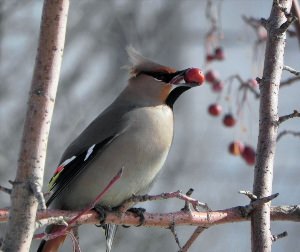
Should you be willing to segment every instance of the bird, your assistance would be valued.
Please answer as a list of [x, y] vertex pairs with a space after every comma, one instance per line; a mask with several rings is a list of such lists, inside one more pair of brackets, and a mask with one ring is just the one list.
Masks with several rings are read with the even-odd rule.
[[[118, 172], [123, 167], [123, 173], [121, 177], [97, 203], [98, 206], [113, 208], [119, 206], [133, 195], [140, 195], [148, 192], [164, 164], [172, 144], [174, 123], [173, 112], [173, 105], [180, 95], [193, 87], [200, 86], [204, 80], [204, 76], [199, 68], [190, 68], [179, 70], [159, 64], [143, 56], [130, 45], [127, 49], [130, 65], [128, 66], [129, 76], [128, 82], [125, 88], [107, 108], [86, 127], [83, 131], [66, 149], [54, 174], [49, 183], [49, 188], [52, 193], [47, 202], [47, 207], [52, 209], [71, 210], [81, 210], [90, 204]], [[38, 248], [38, 252], [58, 251], [67, 236], [60, 236], [51, 240], [43, 240]], [[114, 235], [116, 231], [116, 225], [106, 224], [106, 251], [110, 252]], [[53, 232], [59, 227], [53, 224], [47, 227], [47, 232]]]

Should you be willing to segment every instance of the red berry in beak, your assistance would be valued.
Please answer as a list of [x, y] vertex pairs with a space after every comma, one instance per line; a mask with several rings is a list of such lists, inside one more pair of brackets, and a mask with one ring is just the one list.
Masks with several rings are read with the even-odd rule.
[[223, 119], [223, 124], [228, 127], [233, 127], [236, 123], [236, 119], [234, 118], [232, 114], [229, 113], [225, 115]]
[[190, 83], [196, 83], [200, 85], [205, 81], [205, 77], [201, 70], [198, 68], [190, 68], [185, 72], [184, 77], [185, 82]]
[[222, 108], [219, 104], [215, 103], [216, 104], [211, 104], [208, 108], [208, 113], [213, 116], [217, 116], [221, 114], [222, 110]]
[[246, 145], [242, 154], [242, 158], [245, 160], [248, 165], [254, 165], [255, 163], [255, 154], [256, 154], [254, 149], [251, 146], [247, 145]]
[[236, 156], [241, 155], [244, 151], [244, 147], [243, 143], [242, 143], [239, 141], [233, 141], [233, 143], [232, 141], [228, 147], [228, 150], [231, 154]]

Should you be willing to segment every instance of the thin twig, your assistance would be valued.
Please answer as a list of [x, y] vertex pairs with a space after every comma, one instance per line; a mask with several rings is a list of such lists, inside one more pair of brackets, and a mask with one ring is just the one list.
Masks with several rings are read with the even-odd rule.
[[178, 235], [175, 229], [175, 225], [174, 222], [171, 226], [170, 224], [170, 229], [172, 234], [173, 234], [175, 241], [179, 248], [179, 251], [181, 252], [182, 250], [182, 248], [179, 240]]
[[0, 185], [0, 191], [4, 192], [10, 195], [12, 191], [12, 189], [7, 188]]
[[209, 227], [202, 226], [198, 226], [195, 230], [191, 236], [182, 248], [181, 251], [182, 252], [187, 252], [188, 250], [195, 241], [203, 231], [207, 229]]
[[283, 70], [289, 71], [291, 73], [297, 76], [299, 76], [300, 74], [300, 72], [286, 65], [284, 65], [283, 68]]
[[250, 215], [250, 214], [254, 209], [259, 207], [266, 203], [271, 201], [279, 195], [279, 193], [276, 193], [269, 196], [258, 199], [257, 199], [253, 201], [249, 204], [245, 206], [241, 206], [240, 209], [242, 215], [246, 217]]
[[277, 235], [272, 235], [272, 240], [273, 242], [277, 241], [277, 240], [288, 236], [288, 235], [287, 231], [285, 231]]
[[280, 132], [277, 137], [277, 141], [276, 139], [277, 143], [283, 136], [290, 134], [289, 135], [297, 136], [295, 137], [300, 137], [300, 132], [289, 130], [285, 130], [281, 132]]
[[293, 113], [283, 116], [280, 116], [277, 122], [276, 121], [277, 125], [278, 125], [289, 119], [295, 118], [296, 117], [300, 117], [300, 113], [296, 110], [294, 110]]
[[288, 85], [292, 84], [297, 81], [300, 80], [300, 76], [295, 76], [297, 77], [293, 77], [286, 80], [280, 82], [280, 88], [281, 88]]
[[167, 199], [176, 198], [189, 202], [193, 207], [196, 211], [198, 211], [200, 207], [208, 211], [210, 211], [210, 209], [206, 203], [203, 203], [184, 194], [180, 191], [178, 189], [178, 191], [167, 193], [163, 193], [156, 195], [134, 195], [129, 199], [125, 201], [119, 209], [121, 212], [125, 212], [133, 203], [135, 204], [140, 202], [151, 201], [163, 200]]
[[[187, 211], [191, 211], [190, 203], [187, 201], [185, 201], [185, 204], [183, 209], [181, 210]], [[191, 188], [187, 191], [186, 195], [188, 196], [191, 196], [194, 190]]]
[[259, 91], [254, 88], [249, 82], [250, 81], [244, 81], [240, 76], [240, 75], [236, 74], [238, 75], [234, 75], [229, 78], [234, 79], [236, 79], [240, 84], [239, 89], [241, 89], [245, 88], [251, 91], [257, 100], [260, 96], [260, 95]]
[[245, 195], [251, 200], [257, 200], [257, 196], [252, 193], [253, 192], [247, 191], [239, 191], [239, 193]]

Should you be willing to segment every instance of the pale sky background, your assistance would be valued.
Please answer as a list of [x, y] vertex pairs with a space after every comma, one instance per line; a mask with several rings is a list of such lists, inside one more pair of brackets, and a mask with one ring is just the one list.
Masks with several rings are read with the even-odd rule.
[[[222, 81], [235, 74], [239, 74], [244, 80], [261, 76], [264, 45], [255, 50], [259, 60], [253, 61], [255, 34], [241, 19], [241, 15], [251, 16], [257, 18], [268, 17], [272, 1], [250, 0], [235, 0], [215, 1], [221, 4], [221, 23], [224, 36], [220, 43], [224, 48], [227, 60], [204, 66], [204, 37], [210, 26], [205, 17], [205, 1], [188, 0], [184, 1], [174, 0], [106, 0], [71, 0], [64, 59], [48, 147], [47, 164], [45, 174], [45, 188], [65, 148], [117, 95], [126, 85], [127, 72], [119, 68], [128, 62], [124, 47], [131, 44], [146, 56], [160, 63], [183, 69], [191, 66], [219, 71]], [[212, 118], [207, 113], [207, 107], [218, 99], [207, 84], [184, 94], [175, 105], [175, 133], [173, 145], [164, 168], [151, 191], [154, 195], [166, 191], [187, 190], [192, 187], [195, 191], [193, 197], [207, 203], [213, 209], [221, 209], [249, 203], [247, 198], [238, 194], [238, 190], [252, 190], [253, 176], [253, 167], [246, 165], [241, 158], [230, 156], [227, 151], [228, 143], [237, 138], [256, 147], [258, 118], [258, 101], [249, 93], [242, 119], [234, 129], [228, 129], [223, 126], [220, 118]], [[0, 140], [0, 185], [9, 186], [8, 180], [14, 180], [24, 117], [36, 51], [42, 4], [41, 0], [5, 0], [0, 2], [1, 15], [0, 28], [0, 119], [1, 123]], [[279, 197], [273, 201], [273, 205], [288, 204], [299, 204], [299, 161], [300, 139], [288, 135], [280, 141], [277, 147], [275, 166], [273, 191], [281, 193]], [[179, 251], [170, 230], [151, 228], [132, 228], [127, 229], [121, 228], [116, 238], [113, 251], [132, 252]], [[205, 231], [189, 251], [219, 252], [224, 251], [250, 251], [250, 222], [212, 227]], [[298, 251], [300, 246], [299, 234], [300, 228], [298, 223], [278, 222], [272, 224], [272, 233], [277, 234], [287, 230], [289, 236], [274, 243], [272, 251]], [[82, 251], [105, 251], [104, 232], [93, 226], [81, 227], [81, 243]], [[281, 89], [279, 110], [281, 115], [290, 113], [299, 107], [299, 83]], [[294, 38], [288, 38], [285, 56], [285, 63], [299, 70], [300, 66], [298, 41]], [[176, 199], [162, 202], [142, 204], [149, 212], [165, 212], [179, 210], [184, 203]], [[194, 229], [190, 227], [178, 228], [180, 241], [183, 245]], [[283, 124], [280, 129], [299, 130], [299, 120], [295, 119]], [[9, 206], [9, 197], [1, 193], [0, 207]], [[229, 111], [225, 98], [227, 90], [226, 83], [221, 103], [225, 111]], [[235, 112], [235, 91], [233, 91], [231, 98], [233, 102], [232, 107]], [[0, 225], [0, 236], [3, 236], [4, 225]], [[293, 77], [288, 73], [284, 73], [283, 78]], [[70, 244], [62, 251], [71, 251]], [[234, 83], [231, 90], [236, 90], [238, 85]], [[246, 132], [241, 132], [243, 127], [247, 128]]]

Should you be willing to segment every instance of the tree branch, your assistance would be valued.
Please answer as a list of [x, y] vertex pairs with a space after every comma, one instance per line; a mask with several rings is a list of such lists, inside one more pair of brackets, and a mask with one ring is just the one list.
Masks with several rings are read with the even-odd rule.
[[199, 226], [198, 226], [195, 230], [191, 236], [182, 248], [181, 251], [182, 252], [187, 252], [188, 250], [196, 239], [200, 236], [199, 235], [203, 233], [203, 231], [207, 229], [207, 227]]
[[[45, 160], [48, 137], [55, 99], [61, 64], [64, 44], [67, 16], [69, 4], [69, 0], [45, 0], [44, 4], [40, 31], [39, 46], [37, 54], [25, 121], [16, 177], [13, 183], [13, 187], [11, 195], [11, 205], [9, 220], [4, 241], [2, 248], [5, 251], [29, 251], [30, 246], [35, 226], [35, 219], [38, 206], [37, 193], [41, 203], [41, 189], [36, 189], [42, 186]], [[35, 189], [35, 195], [32, 189]]]
[[[250, 216], [245, 216], [241, 210], [241, 206], [236, 206], [236, 207], [220, 210], [208, 212], [186, 211], [181, 211], [166, 213], [152, 213], [146, 212], [144, 213], [145, 221], [141, 226], [148, 227], [169, 228], [172, 224], [174, 220], [175, 226], [183, 226], [187, 225], [207, 227], [217, 225], [246, 221], [250, 221]], [[300, 205], [285, 205], [281, 206], [271, 206], [271, 221], [285, 221], [300, 222]], [[120, 225], [136, 226], [140, 225], [140, 217], [131, 212], [127, 212], [121, 215], [119, 211], [108, 212], [104, 223], [108, 223]], [[62, 215], [66, 222], [69, 221], [78, 215], [81, 211], [48, 210], [45, 211], [37, 211], [37, 221], [44, 221], [50, 218], [55, 219], [53, 218], [61, 219]], [[82, 215], [82, 216], [71, 225], [76, 226], [84, 224], [99, 224], [99, 214], [92, 210]], [[8, 221], [9, 209], [0, 209], [0, 223], [4, 223]]]
[[279, 118], [277, 122], [278, 125], [282, 123], [287, 120], [297, 117], [300, 117], [300, 113], [296, 110], [294, 110], [293, 113], [287, 115], [281, 116]]
[[[263, 75], [260, 85], [260, 93], [261, 97], [260, 101], [259, 120], [259, 132], [257, 148], [257, 155], [254, 176], [253, 193], [259, 198], [272, 194], [273, 167], [276, 144], [278, 125], [274, 122], [278, 121], [278, 97], [280, 82], [283, 66], [283, 57], [285, 45], [285, 37], [286, 25], [292, 20], [287, 20], [287, 15], [291, 7], [292, 0], [274, 0], [269, 19], [265, 23], [268, 34], [266, 48]], [[267, 252], [271, 251], [272, 239], [272, 235], [270, 231], [270, 201], [257, 208], [253, 212], [251, 216], [251, 232], [252, 252]]]
[[286, 65], [284, 65], [283, 68], [283, 70], [285, 70], [295, 75], [295, 76], [299, 76], [300, 74], [300, 72], [294, 69], [293, 68]]
[[286, 130], [284, 130], [278, 134], [277, 138], [277, 142], [285, 135], [289, 135], [287, 134], [292, 135], [298, 137], [300, 137], [300, 132], [296, 131]]
[[290, 85], [295, 82], [299, 80], [300, 80], [300, 76], [295, 76], [297, 77], [293, 77], [283, 81], [281, 81], [280, 86], [280, 88], [285, 86]]

